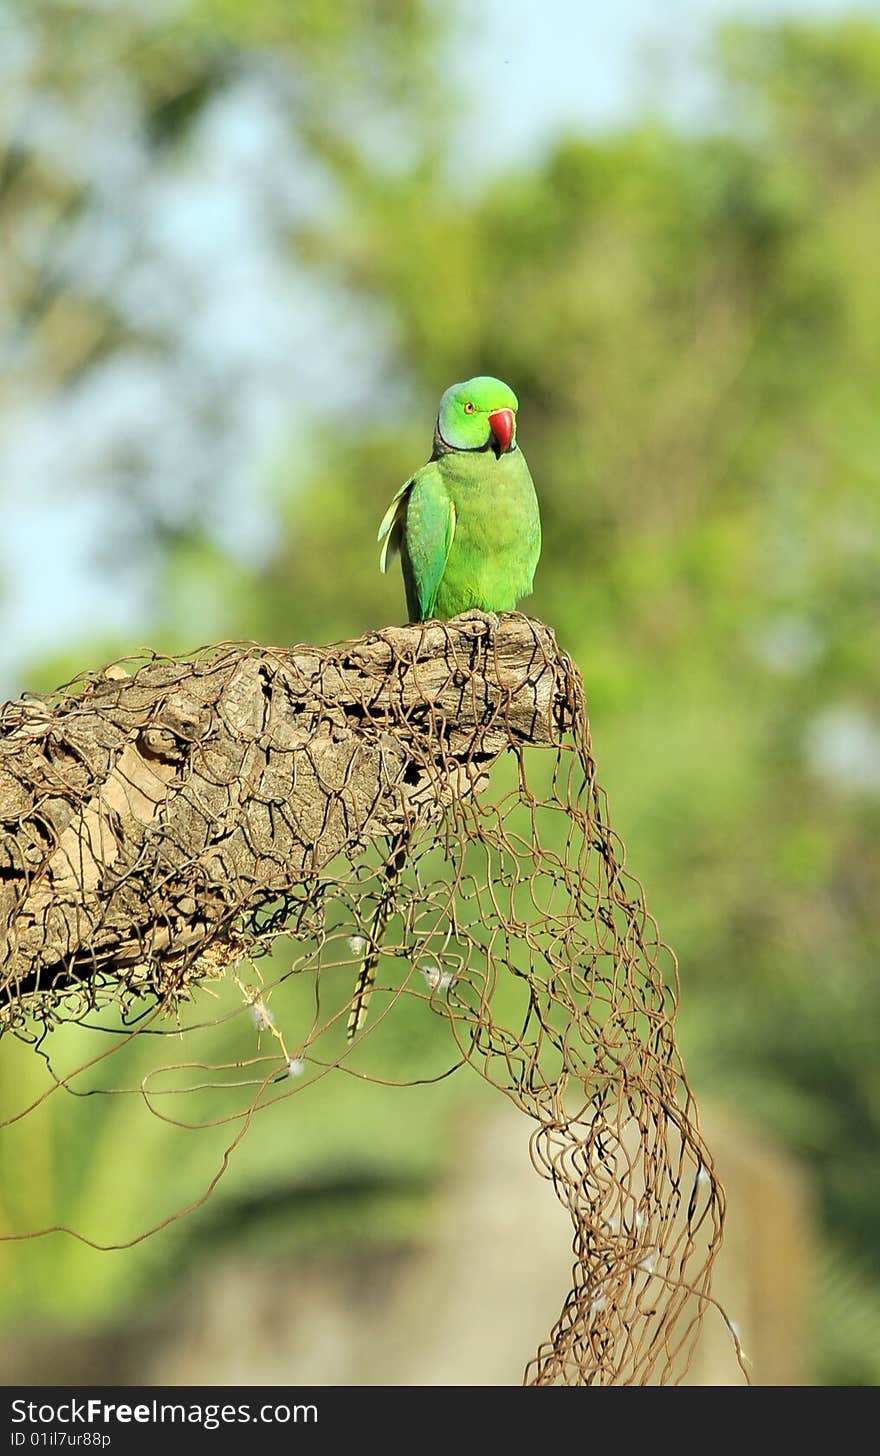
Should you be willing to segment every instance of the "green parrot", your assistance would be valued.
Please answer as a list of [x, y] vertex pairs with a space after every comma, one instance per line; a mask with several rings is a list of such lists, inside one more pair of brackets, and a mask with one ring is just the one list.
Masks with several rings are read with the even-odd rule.
[[480, 376], [447, 389], [440, 400], [431, 461], [415, 473], [396, 494], [379, 528], [380, 568], [384, 573], [394, 555], [400, 553], [410, 621], [446, 619], [469, 610], [496, 612], [514, 610], [520, 598], [530, 593], [541, 547], [539, 508], [529, 469], [516, 440], [517, 397], [507, 385], [489, 376]]
[[[380, 569], [384, 574], [393, 556], [400, 553], [409, 620], [446, 619], [471, 610], [492, 613], [514, 610], [520, 598], [530, 593], [541, 547], [539, 507], [530, 472], [516, 439], [517, 398], [508, 385], [490, 376], [480, 376], [448, 387], [441, 399], [435, 426], [431, 460], [400, 487], [379, 527]], [[362, 1027], [373, 985], [380, 944], [406, 854], [405, 835], [391, 842], [384, 888], [373, 918], [347, 1024], [349, 1042]]]

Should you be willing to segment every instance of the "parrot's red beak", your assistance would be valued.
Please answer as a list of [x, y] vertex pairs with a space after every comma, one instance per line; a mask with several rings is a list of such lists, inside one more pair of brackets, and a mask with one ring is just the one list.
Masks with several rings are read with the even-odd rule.
[[488, 417], [488, 421], [493, 434], [499, 445], [499, 455], [506, 452], [510, 447], [513, 436], [514, 424], [513, 410], [505, 408], [493, 412]]

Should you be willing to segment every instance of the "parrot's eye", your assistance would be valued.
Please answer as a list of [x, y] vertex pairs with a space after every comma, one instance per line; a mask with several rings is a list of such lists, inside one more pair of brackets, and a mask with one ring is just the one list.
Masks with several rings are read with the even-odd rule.
[[473, 414], [475, 411], [475, 406], [473, 402], [469, 401], [464, 404], [463, 408], [466, 414]]

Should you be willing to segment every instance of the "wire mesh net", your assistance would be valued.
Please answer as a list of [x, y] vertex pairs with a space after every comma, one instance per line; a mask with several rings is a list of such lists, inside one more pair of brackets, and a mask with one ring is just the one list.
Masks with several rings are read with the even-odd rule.
[[[245, 1008], [262, 1040], [260, 1057], [213, 1064], [184, 1060], [149, 1071], [138, 1089], [155, 1113], [172, 1090], [192, 1107], [206, 1085], [238, 1101], [209, 1120], [235, 1123], [235, 1144], [269, 1102], [307, 1091], [314, 1078], [353, 1070], [370, 1077], [370, 1049], [411, 1003], [425, 1004], [446, 1022], [456, 1057], [505, 1094], [532, 1121], [531, 1160], [570, 1215], [573, 1227], [571, 1287], [558, 1320], [525, 1370], [528, 1384], [632, 1384], [675, 1382], [685, 1376], [710, 1298], [711, 1273], [721, 1240], [724, 1204], [674, 1037], [678, 973], [610, 826], [606, 797], [598, 786], [580, 675], [541, 623], [513, 615], [389, 630], [354, 643], [277, 652], [234, 643], [181, 661], [152, 657], [87, 675], [48, 698], [7, 705], [0, 738], [0, 923], [5, 931], [0, 980], [0, 1018], [5, 1029], [45, 1051], [48, 1028], [112, 1008], [117, 1046], [166, 1025], [177, 1035]], [[354, 1039], [346, 1035], [354, 987], [367, 964], [376, 984]], [[219, 1010], [220, 990], [234, 997], [233, 1012]], [[80, 1069], [53, 1078], [69, 1088]]]

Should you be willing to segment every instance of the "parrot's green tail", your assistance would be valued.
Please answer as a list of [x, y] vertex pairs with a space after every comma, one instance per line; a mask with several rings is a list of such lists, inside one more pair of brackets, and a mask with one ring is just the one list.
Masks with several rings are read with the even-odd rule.
[[393, 909], [397, 887], [406, 857], [407, 840], [401, 836], [392, 841], [388, 860], [385, 871], [385, 883], [368, 932], [366, 948], [363, 963], [358, 974], [346, 1028], [347, 1041], [351, 1042], [358, 1034], [364, 1023], [375, 980], [376, 972], [383, 935]]

